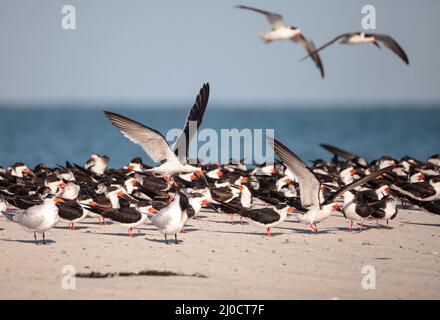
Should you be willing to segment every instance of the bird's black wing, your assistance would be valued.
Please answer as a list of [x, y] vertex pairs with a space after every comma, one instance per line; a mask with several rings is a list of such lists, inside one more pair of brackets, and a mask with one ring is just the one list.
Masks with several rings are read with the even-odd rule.
[[385, 168], [378, 170], [375, 172], [362, 178], [355, 181], [341, 188], [330, 196], [324, 203], [324, 204], [328, 204], [334, 201], [334, 199], [341, 194], [354, 188], [358, 186], [360, 186], [370, 181], [371, 180], [376, 178], [385, 173], [389, 172], [393, 169], [393, 165]]

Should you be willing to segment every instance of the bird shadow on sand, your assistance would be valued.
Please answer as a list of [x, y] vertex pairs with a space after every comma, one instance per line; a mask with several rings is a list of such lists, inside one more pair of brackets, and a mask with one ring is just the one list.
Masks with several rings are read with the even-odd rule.
[[94, 222], [95, 221], [90, 221], [86, 222], [81, 222], [81, 224], [88, 225], [99, 225], [103, 226], [107, 225], [111, 225], [114, 224], [110, 221], [107, 221], [106, 224], [104, 224], [98, 221]]
[[[214, 231], [209, 231], [215, 233], [234, 234], [241, 234], [257, 236], [263, 237], [267, 237], [266, 233], [264, 232], [256, 232], [230, 231], [225, 231], [218, 230]], [[271, 237], [275, 237], [280, 236], [285, 234], [287, 233], [277, 232], [271, 232]]]
[[[184, 242], [183, 240], [179, 239], [177, 240], [177, 244], [175, 242], [174, 237], [168, 239], [168, 245], [175, 245], [183, 244]], [[147, 241], [158, 243], [165, 244], [167, 244], [165, 239], [154, 239], [146, 238]]]
[[249, 225], [249, 222], [245, 221], [244, 220], [241, 224], [239, 220], [231, 222], [230, 220], [221, 221], [217, 220], [203, 220], [210, 223], [213, 223], [225, 224], [234, 225]]
[[199, 228], [189, 227], [185, 227], [184, 230], [183, 234], [184, 233], [190, 233], [195, 231], [199, 231], [200, 230]]
[[[124, 233], [113, 233], [107, 232], [109, 233], [97, 233], [95, 234], [110, 236], [126, 237], [129, 238], [128, 232]], [[144, 233], [140, 232], [142, 233], [134, 233], [134, 238], [141, 237], [143, 237], [147, 235], [148, 234]]]
[[425, 223], [409, 222], [404, 222], [402, 223], [413, 225], [427, 226], [436, 227], [440, 227], [440, 224], [435, 224]]
[[[72, 231], [81, 230], [88, 229], [88, 227], [84, 226], [75, 226], [75, 229]], [[70, 230], [68, 226], [58, 226], [54, 227], [54, 229], [69, 230]]]
[[[19, 239], [15, 240], [11, 239], [0, 239], [0, 241], [11, 242], [22, 243], [27, 244], [31, 244], [36, 245], [34, 240], [23, 240]], [[56, 243], [54, 240], [46, 239], [44, 245], [50, 245]], [[43, 245], [41, 238], [39, 241], [38, 239], [38, 245]]]
[[314, 232], [313, 230], [298, 228], [291, 228], [293, 227], [287, 228], [281, 227], [277, 227], [277, 229], [285, 229], [291, 231], [293, 231], [293, 233], [306, 234], [314, 235], [321, 234], [335, 234], [335, 230], [329, 229], [319, 229], [319, 231], [318, 232]]

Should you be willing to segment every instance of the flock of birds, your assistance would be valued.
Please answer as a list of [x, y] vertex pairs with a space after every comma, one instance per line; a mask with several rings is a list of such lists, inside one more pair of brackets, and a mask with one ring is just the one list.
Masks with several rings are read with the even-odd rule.
[[[133, 230], [147, 223], [154, 225], [165, 237], [166, 244], [170, 235], [177, 242], [177, 235], [182, 232], [188, 219], [197, 219], [201, 210], [222, 213], [233, 221], [234, 216], [247, 219], [265, 228], [268, 237], [272, 228], [285, 220], [288, 214], [293, 214], [300, 221], [318, 233], [318, 223], [328, 218], [336, 212], [340, 212], [348, 219], [350, 232], [354, 223], [358, 223], [361, 232], [364, 224], [370, 221], [388, 221], [396, 217], [398, 199], [404, 205], [412, 205], [435, 214], [440, 214], [440, 154], [434, 155], [423, 162], [407, 156], [399, 160], [385, 156], [370, 163], [358, 156], [333, 146], [320, 145], [334, 155], [330, 161], [316, 160], [310, 167], [277, 139], [268, 138], [268, 142], [273, 148], [279, 160], [272, 164], [253, 164], [250, 168], [241, 161], [232, 160], [227, 164], [204, 164], [200, 161], [189, 162], [186, 156], [193, 133], [190, 129], [190, 121], [200, 127], [208, 104], [210, 89], [209, 84], [204, 84], [196, 98], [195, 103], [188, 115], [184, 127], [174, 145], [170, 146], [160, 132], [126, 117], [112, 112], [103, 112], [113, 125], [128, 139], [141, 146], [149, 157], [159, 165], [152, 167], [144, 164], [141, 158], [136, 158], [120, 169], [108, 168], [109, 157], [93, 154], [84, 166], [67, 162], [52, 169], [41, 163], [31, 170], [24, 163], [16, 163], [7, 169], [0, 167], [0, 210], [5, 217], [34, 233], [34, 241], [38, 244], [37, 234], [42, 234], [42, 243], [45, 243], [45, 233], [56, 225], [60, 220], [66, 222], [71, 230], [75, 230], [75, 225], [87, 218], [97, 218], [103, 224], [110, 220], [128, 229], [129, 236], [134, 237]], [[389, 35], [356, 32], [340, 35], [317, 49], [312, 41], [305, 37], [299, 28], [287, 26], [280, 14], [242, 5], [237, 7], [263, 14], [271, 24], [272, 31], [258, 36], [267, 43], [282, 40], [291, 40], [304, 47], [308, 54], [305, 58], [312, 58], [324, 78], [324, 70], [319, 52], [334, 43], [353, 44], [373, 44], [380, 48], [379, 41], [409, 64], [408, 57], [398, 43]]]
[[338, 36], [316, 49], [314, 42], [310, 39], [304, 36], [301, 30], [295, 26], [289, 26], [285, 23], [282, 15], [277, 13], [239, 4], [237, 8], [251, 11], [259, 13], [265, 16], [272, 28], [271, 32], [257, 34], [265, 43], [270, 43], [273, 41], [283, 41], [287, 40], [292, 41], [300, 45], [307, 51], [307, 55], [301, 61], [311, 57], [324, 79], [324, 68], [319, 53], [322, 50], [333, 44], [337, 43], [350, 45], [365, 44], [372, 44], [379, 48], [381, 43], [397, 55], [404, 63], [409, 64], [408, 56], [396, 40], [387, 34], [367, 33], [362, 31], [345, 33]]
[[[273, 148], [279, 159], [272, 164], [254, 164], [251, 169], [241, 161], [232, 160], [227, 164], [203, 164], [200, 160], [191, 165], [186, 157], [191, 139], [189, 127], [192, 121], [200, 127], [208, 104], [210, 88], [209, 84], [204, 84], [196, 98], [195, 102], [188, 115], [183, 129], [175, 144], [170, 146], [160, 132], [119, 114], [104, 111], [105, 115], [125, 137], [142, 147], [148, 156], [159, 165], [152, 167], [144, 164], [141, 158], [136, 158], [120, 169], [109, 169], [109, 157], [93, 154], [84, 166], [67, 162], [64, 166], [50, 168], [41, 163], [32, 170], [22, 163], [17, 163], [6, 169], [0, 167], [0, 210], [7, 219], [17, 223], [33, 233], [38, 245], [37, 234], [41, 234], [45, 244], [45, 233], [56, 225], [60, 220], [66, 222], [71, 230], [86, 217], [96, 218], [103, 223], [108, 219], [128, 229], [129, 236], [133, 237], [133, 229], [149, 223], [157, 227], [168, 244], [168, 236], [173, 236], [176, 244], [178, 234], [183, 231], [187, 220], [199, 218], [200, 210], [222, 213], [233, 221], [233, 216], [239, 216], [265, 228], [268, 236], [272, 228], [285, 220], [288, 214], [293, 214], [300, 221], [318, 233], [318, 223], [328, 218], [336, 212], [340, 212], [350, 221], [350, 232], [354, 223], [359, 224], [361, 232], [365, 223], [376, 220], [379, 227], [379, 219], [387, 222], [396, 217], [398, 199], [405, 205], [411, 204], [431, 213], [440, 214], [440, 154], [434, 155], [423, 162], [407, 156], [399, 160], [385, 156], [370, 163], [358, 156], [333, 146], [321, 145], [335, 156], [329, 161], [317, 160], [310, 167], [278, 140], [269, 137], [268, 142]], [[179, 146], [185, 146], [186, 150], [179, 150]], [[184, 139], [187, 143], [179, 144]]]

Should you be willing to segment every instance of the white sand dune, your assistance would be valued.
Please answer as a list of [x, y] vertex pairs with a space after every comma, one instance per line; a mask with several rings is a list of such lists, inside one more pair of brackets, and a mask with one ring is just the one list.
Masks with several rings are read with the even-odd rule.
[[[219, 299], [420, 299], [440, 299], [440, 272], [439, 239], [440, 217], [417, 210], [400, 210], [397, 218], [390, 222], [391, 229], [376, 229], [374, 222], [365, 232], [351, 234], [346, 230], [347, 222], [338, 214], [320, 224], [320, 233], [314, 234], [292, 217], [274, 229], [272, 238], [265, 237], [265, 230], [251, 224], [240, 225], [236, 217], [233, 226], [226, 215], [206, 213], [201, 220], [191, 220], [186, 228], [187, 233], [179, 235], [182, 243], [166, 245], [163, 238], [153, 226], [145, 226], [134, 240], [126, 235], [127, 230], [115, 224], [104, 227], [89, 219], [78, 225], [79, 230], [69, 231], [62, 222], [47, 234], [47, 238], [54, 241], [45, 246], [33, 245], [33, 235], [15, 224], [0, 218], [0, 298], [7, 299]], [[65, 290], [62, 286], [62, 269], [64, 265], [72, 265], [77, 272], [138, 272], [144, 270], [170, 271], [187, 274], [201, 273], [208, 278], [176, 276], [151, 276], [117, 277], [101, 279], [76, 278], [76, 290]], [[364, 275], [361, 271], [364, 265], [373, 265], [376, 271], [376, 289], [364, 290], [361, 285]]]

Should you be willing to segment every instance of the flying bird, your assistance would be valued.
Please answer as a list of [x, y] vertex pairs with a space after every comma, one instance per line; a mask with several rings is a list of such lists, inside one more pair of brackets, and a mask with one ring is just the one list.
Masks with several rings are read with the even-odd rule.
[[351, 33], [346, 33], [338, 36], [332, 40], [328, 42], [316, 50], [311, 52], [308, 56], [305, 57], [301, 60], [304, 60], [310, 57], [314, 59], [314, 55], [318, 53], [318, 52], [335, 43], [346, 44], [350, 45], [361, 44], [367, 44], [371, 43], [381, 49], [379, 42], [386, 46], [404, 61], [408, 66], [409, 60], [405, 52], [398, 43], [397, 41], [390, 36], [385, 34], [368, 33], [360, 32], [353, 32]]
[[[141, 146], [150, 158], [155, 162], [160, 164], [159, 166], [145, 170], [157, 174], [162, 175], [166, 178], [178, 173], [201, 172], [200, 168], [187, 164], [186, 160], [188, 153], [189, 144], [195, 132], [190, 132], [191, 121], [197, 122], [197, 128], [200, 127], [209, 97], [209, 85], [207, 82], [200, 90], [195, 103], [190, 111], [186, 120], [184, 128], [172, 149], [168, 144], [164, 136], [156, 130], [126, 117], [112, 112], [103, 111], [112, 124], [120, 130], [124, 136], [133, 142]], [[185, 147], [183, 151], [181, 149]]]
[[316, 66], [320, 71], [322, 79], [324, 76], [324, 69], [319, 55], [313, 42], [309, 39], [304, 36], [299, 28], [295, 26], [289, 26], [284, 22], [283, 18], [280, 14], [259, 9], [252, 7], [242, 5], [238, 5], [236, 8], [248, 10], [263, 14], [268, 20], [272, 27], [272, 31], [267, 33], [261, 33], [257, 35], [266, 43], [269, 43], [273, 41], [291, 40], [300, 45], [307, 51], [314, 61]]

